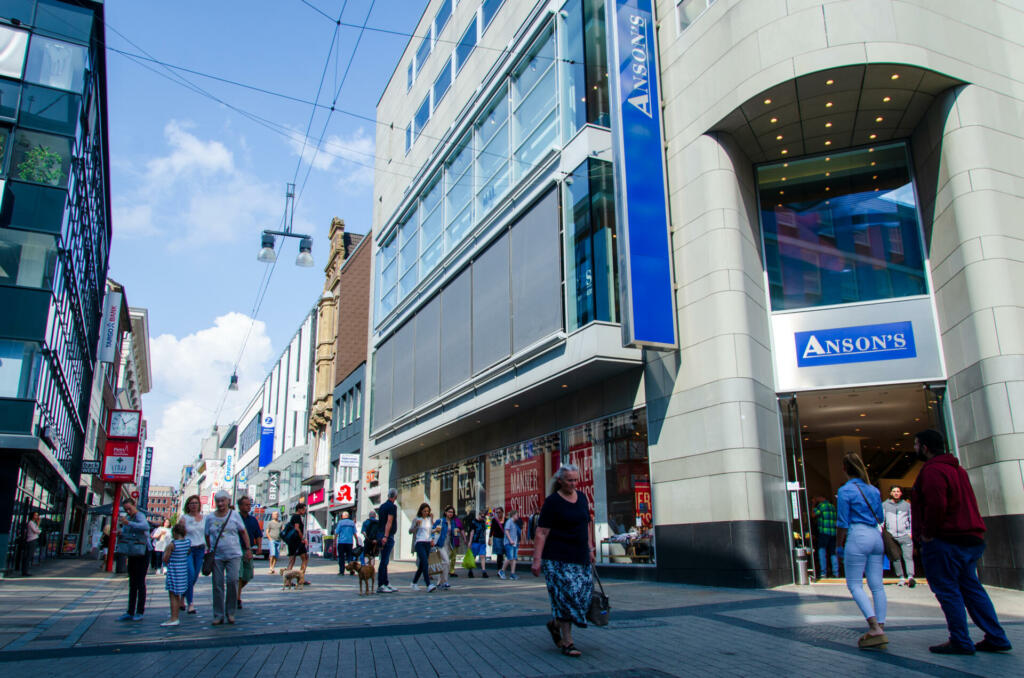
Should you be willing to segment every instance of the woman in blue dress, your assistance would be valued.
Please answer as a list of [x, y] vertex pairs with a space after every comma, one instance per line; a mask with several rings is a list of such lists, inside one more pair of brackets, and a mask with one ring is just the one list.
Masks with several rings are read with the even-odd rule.
[[167, 545], [163, 557], [163, 562], [166, 569], [166, 588], [169, 592], [170, 610], [170, 619], [162, 623], [162, 627], [170, 627], [179, 625], [179, 613], [184, 607], [183, 597], [191, 585], [190, 558], [191, 542], [187, 537], [187, 529], [184, 523], [178, 522], [172, 529], [173, 541]]

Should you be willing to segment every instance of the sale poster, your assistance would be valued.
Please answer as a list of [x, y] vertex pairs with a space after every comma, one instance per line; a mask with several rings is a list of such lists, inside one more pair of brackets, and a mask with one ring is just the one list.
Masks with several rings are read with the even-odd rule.
[[533, 515], [539, 513], [545, 497], [544, 486], [544, 456], [537, 456], [512, 463], [505, 466], [505, 511], [518, 510], [522, 530], [519, 555], [524, 558], [533, 556], [533, 546], [530, 531], [525, 529]]
[[652, 523], [652, 502], [650, 481], [638, 481], [634, 483], [634, 496], [636, 523], [637, 527], [648, 528]]
[[[576, 466], [579, 470], [579, 481], [576, 486], [576, 490], [583, 493], [588, 501], [592, 512], [594, 505], [593, 447], [593, 443], [587, 442], [573, 446], [569, 449], [566, 463]], [[553, 455], [552, 459], [553, 473], [560, 464], [557, 456]]]

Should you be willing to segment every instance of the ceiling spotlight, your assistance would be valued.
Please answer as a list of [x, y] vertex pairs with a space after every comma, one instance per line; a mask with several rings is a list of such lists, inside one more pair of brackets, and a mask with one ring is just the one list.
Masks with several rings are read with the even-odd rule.
[[829, 157], [825, 157], [825, 161], [828, 162], [829, 162], [831, 158]]
[[891, 80], [898, 80], [900, 77], [901, 76], [897, 73], [893, 73], [890, 77]]
[[831, 128], [833, 125], [833, 123], [831, 122], [826, 122], [825, 125], [826, 128]]
[[883, 103], [887, 103], [891, 101], [891, 97], [890, 96], [886, 96], [882, 98]]
[[782, 149], [780, 153], [783, 155], [784, 155], [788, 154], [788, 150], [786, 149]]
[[772, 99], [771, 98], [767, 98], [762, 102], [766, 105], [770, 105], [772, 103]]
[[877, 134], [873, 133], [869, 135], [869, 139], [873, 140], [877, 138]]
[[778, 122], [778, 118], [777, 117], [773, 117], [770, 119], [770, 123], [774, 124]]
[[300, 241], [299, 249], [300, 251], [295, 262], [297, 266], [304, 267], [310, 267], [314, 266], [314, 260], [311, 254], [312, 244], [312, 239], [309, 237], [303, 237]]
[[261, 239], [261, 249], [258, 255], [258, 261], [265, 263], [272, 263], [276, 261], [277, 257], [274, 250], [275, 240], [273, 235], [267, 233], [263, 233]]
[[780, 134], [776, 136], [776, 140], [781, 140], [783, 139], [783, 135]]
[[878, 123], [879, 123], [883, 122], [884, 118], [881, 116], [879, 116], [875, 118], [875, 122]]
[[826, 108], [830, 108], [833, 106], [833, 102], [829, 101], [830, 102], [826, 102], [825, 106]]
[[824, 83], [828, 86], [830, 86], [834, 84], [834, 79], [829, 79]]
[[830, 146], [832, 143], [832, 141], [830, 140], [826, 140], [824, 143], [825, 146]]

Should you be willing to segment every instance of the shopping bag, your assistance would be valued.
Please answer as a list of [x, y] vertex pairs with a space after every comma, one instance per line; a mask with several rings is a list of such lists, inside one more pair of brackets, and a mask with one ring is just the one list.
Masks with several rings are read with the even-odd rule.
[[438, 549], [435, 548], [430, 551], [428, 558], [428, 573], [431, 575], [440, 575], [445, 569], [445, 565]]
[[467, 550], [463, 558], [463, 565], [467, 570], [471, 570], [476, 567], [476, 563], [471, 549], [467, 548]]

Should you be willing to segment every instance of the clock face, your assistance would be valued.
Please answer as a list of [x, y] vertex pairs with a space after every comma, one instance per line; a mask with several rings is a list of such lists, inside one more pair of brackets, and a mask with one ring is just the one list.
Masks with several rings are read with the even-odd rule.
[[137, 438], [139, 429], [140, 413], [132, 411], [115, 411], [112, 412], [108, 434], [111, 437]]

